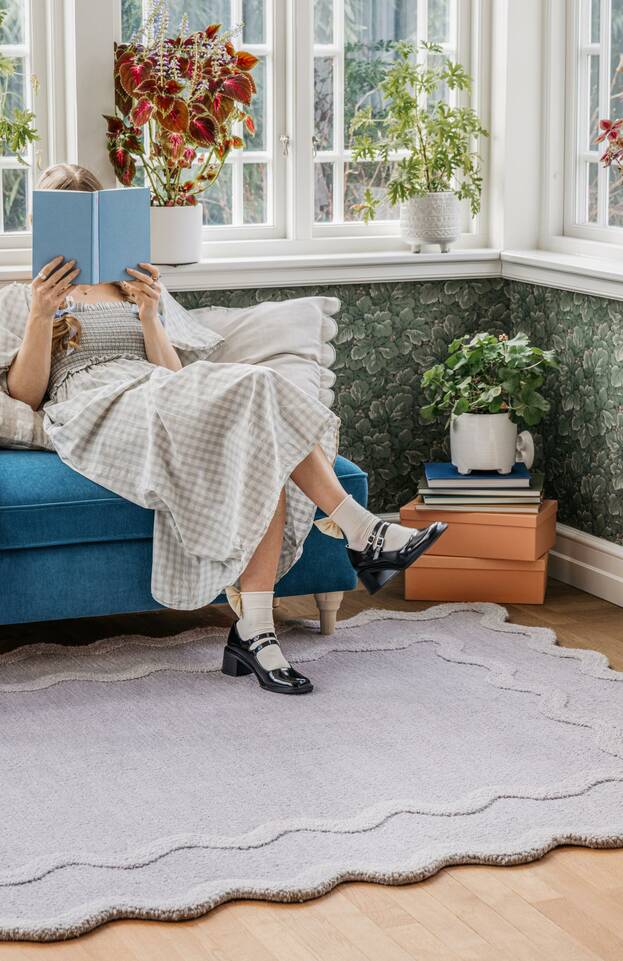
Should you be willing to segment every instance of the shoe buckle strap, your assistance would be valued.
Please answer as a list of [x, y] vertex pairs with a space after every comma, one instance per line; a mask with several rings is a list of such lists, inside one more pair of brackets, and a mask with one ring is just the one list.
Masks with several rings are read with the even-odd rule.
[[374, 528], [368, 540], [367, 552], [371, 553], [373, 560], [377, 561], [384, 547], [386, 533], [389, 527], [389, 523], [380, 521]]
[[[274, 645], [280, 646], [276, 635], [267, 632], [255, 636], [249, 646], [249, 652], [255, 655], [267, 647]], [[266, 637], [266, 640], [261, 640]]]

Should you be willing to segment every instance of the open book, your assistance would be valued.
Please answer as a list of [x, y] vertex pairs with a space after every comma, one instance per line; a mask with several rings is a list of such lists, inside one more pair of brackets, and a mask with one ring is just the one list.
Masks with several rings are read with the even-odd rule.
[[33, 277], [56, 256], [62, 254], [66, 260], [76, 259], [81, 271], [77, 278], [77, 283], [92, 284], [132, 279], [124, 270], [129, 266], [136, 268], [139, 262], [150, 262], [150, 195], [149, 188], [107, 188], [96, 192], [62, 190], [33, 190]]

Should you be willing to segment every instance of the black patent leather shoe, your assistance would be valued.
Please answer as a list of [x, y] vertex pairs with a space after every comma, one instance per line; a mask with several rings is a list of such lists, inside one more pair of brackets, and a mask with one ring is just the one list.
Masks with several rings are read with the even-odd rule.
[[[261, 666], [256, 656], [259, 651], [273, 644], [279, 644], [273, 632], [262, 633], [245, 641], [241, 640], [235, 622], [231, 627], [224, 651], [222, 671], [226, 675], [235, 677], [254, 673], [261, 687], [274, 693], [291, 694], [302, 694], [312, 692], [313, 686], [309, 679], [299, 673], [291, 666], [268, 671]], [[249, 648], [257, 641], [262, 641], [251, 652]]]
[[415, 531], [403, 548], [396, 551], [383, 551], [386, 532], [390, 526], [388, 522], [379, 521], [373, 529], [363, 551], [347, 550], [349, 558], [359, 578], [369, 593], [374, 594], [398, 573], [411, 565], [434, 544], [447, 528], [447, 523], [435, 522], [427, 528]]

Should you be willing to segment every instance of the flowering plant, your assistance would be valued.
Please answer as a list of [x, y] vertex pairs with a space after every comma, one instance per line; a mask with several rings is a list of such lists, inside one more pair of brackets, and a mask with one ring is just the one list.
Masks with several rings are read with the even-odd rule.
[[157, 206], [196, 205], [198, 195], [216, 180], [230, 151], [244, 146], [243, 138], [234, 131], [245, 129], [252, 136], [255, 131], [253, 119], [247, 110], [257, 89], [251, 73], [258, 61], [251, 53], [235, 49], [232, 39], [235, 31], [221, 32], [220, 24], [210, 24], [203, 30], [189, 33], [186, 16], [182, 20], [177, 37], [168, 37], [169, 22], [167, 0], [153, 0], [151, 9], [142, 27], [129, 41], [115, 46], [115, 116], [105, 115], [108, 126], [107, 137], [109, 157], [119, 180], [128, 187], [135, 179], [137, 158], [141, 161], [152, 192], [152, 204]]
[[[7, 103], [8, 99], [7, 84], [2, 82], [2, 78], [9, 78], [15, 73], [15, 59], [0, 54], [0, 152], [8, 151], [14, 155], [18, 163], [25, 166], [26, 162], [23, 157], [30, 144], [40, 139], [34, 124], [35, 117], [32, 111], [18, 108], [13, 110], [10, 117]], [[3, 8], [0, 12], [0, 27], [8, 14]], [[33, 87], [36, 93], [38, 87], [38, 82], [32, 77]]]
[[619, 168], [623, 168], [623, 130], [621, 129], [623, 125], [623, 119], [620, 119], [612, 121], [608, 119], [600, 119], [599, 126], [601, 131], [595, 141], [596, 145], [597, 144], [607, 141], [604, 151], [600, 158], [600, 162], [606, 167], [610, 167], [614, 162]]

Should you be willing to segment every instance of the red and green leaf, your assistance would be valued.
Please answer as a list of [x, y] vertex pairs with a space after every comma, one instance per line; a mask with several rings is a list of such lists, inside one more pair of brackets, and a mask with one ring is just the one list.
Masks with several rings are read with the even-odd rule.
[[221, 89], [224, 94], [234, 100], [249, 105], [251, 101], [254, 91], [254, 86], [249, 76], [245, 73], [240, 73], [226, 79], [221, 85]]
[[236, 61], [239, 68], [244, 71], [250, 71], [257, 65], [259, 61], [257, 57], [246, 51], [240, 50], [237, 54]]
[[145, 97], [141, 97], [133, 106], [130, 115], [131, 120], [133, 124], [139, 127], [144, 126], [151, 118], [155, 110], [155, 106], [149, 98]]
[[215, 144], [217, 132], [215, 123], [213, 119], [207, 115], [195, 115], [191, 116], [189, 127], [189, 133], [194, 143], [200, 146], [211, 146]]
[[188, 130], [189, 122], [189, 112], [187, 103], [184, 99], [164, 96], [155, 96], [156, 107], [158, 111], [157, 118], [161, 126], [170, 131], [176, 133], [184, 132]]
[[138, 88], [149, 78], [152, 72], [152, 65], [147, 61], [138, 63], [133, 57], [122, 61], [118, 68], [119, 77], [123, 88], [128, 95], [134, 96]]

